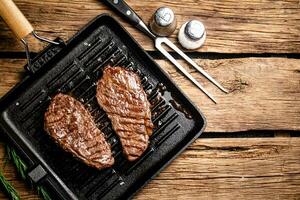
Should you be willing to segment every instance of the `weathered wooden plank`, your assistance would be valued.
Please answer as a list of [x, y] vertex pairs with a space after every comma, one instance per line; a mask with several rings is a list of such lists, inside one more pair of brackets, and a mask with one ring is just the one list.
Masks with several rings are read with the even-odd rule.
[[23, 74], [24, 70], [23, 66], [25, 65], [26, 61], [27, 60], [21, 59], [0, 59], [0, 95], [1, 97], [9, 91], [16, 83], [20, 81], [22, 77], [22, 72]]
[[[286, 138], [253, 138], [203, 139], [199, 139], [192, 145], [156, 178], [137, 194], [136, 199], [235, 199], [239, 198], [246, 199], [297, 199], [300, 195], [300, 138], [284, 137]], [[5, 176], [16, 186], [22, 197], [30, 199], [36, 199], [36, 194], [28, 189], [16, 175], [12, 165], [10, 164], [5, 167]], [[0, 166], [3, 167], [3, 145], [0, 146]], [[0, 198], [4, 198], [4, 194], [0, 193]]]
[[[167, 0], [163, 1], [149, 0], [142, 1], [128, 0], [128, 4], [132, 6], [143, 19], [147, 22], [154, 11], [161, 6], [168, 6], [174, 9], [178, 20], [178, 25], [176, 33], [171, 36], [173, 41], [176, 41], [176, 35], [179, 28], [183, 23], [190, 19], [198, 19], [203, 21], [207, 28], [207, 40], [205, 46], [198, 51], [205, 52], [236, 53], [263, 53], [267, 52], [280, 53], [300, 53], [300, 9], [298, 0], [292, 0], [288, 1], [282, 0], [275, 1], [269, 0], [262, 1], [258, 0], [249, 0], [245, 1], [231, 0], [209, 0], [205, 1], [201, 0]], [[65, 39], [69, 38], [84, 25], [94, 17], [102, 13], [112, 13], [103, 3], [97, 0], [78, 0], [74, 1], [48, 0], [39, 1], [25, 0], [15, 0], [16, 3], [32, 23], [38, 32], [43, 36], [52, 37], [59, 36]], [[0, 25], [0, 51], [23, 51], [23, 47], [13, 38], [12, 34], [1, 20]], [[149, 50], [153, 50], [153, 45], [151, 41], [123, 21], [121, 22], [145, 49]], [[37, 51], [41, 49], [41, 44], [35, 40], [30, 40], [30, 46], [32, 51]]]
[[207, 118], [208, 124], [206, 131], [210, 132], [228, 132], [252, 130], [299, 130], [300, 126], [300, 81], [300, 59], [272, 58], [244, 58], [242, 59], [228, 59], [214, 60], [200, 59], [196, 60], [198, 64], [207, 70], [212, 76], [218, 80], [230, 91], [229, 94], [224, 94], [213, 85], [206, 80], [197, 72], [193, 69], [188, 70], [194, 77], [202, 83], [207, 90], [217, 98], [218, 104], [214, 104], [189, 81], [175, 70], [173, 66], [166, 61], [162, 60], [158, 62], [168, 73], [179, 86], [203, 112]]
[[300, 161], [298, 156], [300, 152], [300, 138], [251, 138], [247, 139], [199, 139], [186, 151], [155, 179], [151, 182], [138, 194], [136, 199], [250, 199], [298, 199], [300, 195]]
[[[202, 77], [199, 73], [192, 69], [187, 68], [191, 74], [197, 79], [203, 83], [204, 87], [214, 95], [218, 101], [217, 105], [213, 104], [203, 93], [191, 84], [188, 80], [175, 70], [173, 66], [166, 61], [160, 60], [158, 62], [162, 68], [166, 70], [170, 76], [203, 112], [207, 118], [208, 124], [206, 131], [211, 132], [228, 132], [252, 130], [300, 130], [300, 89], [299, 85], [300, 75], [300, 60], [283, 58], [245, 58], [243, 59], [223, 59], [219, 60], [197, 59], [196, 61], [202, 66], [214, 77], [222, 83], [231, 92], [228, 94], [224, 94]], [[4, 95], [20, 78], [24, 60], [4, 59], [0, 59], [0, 96]]]

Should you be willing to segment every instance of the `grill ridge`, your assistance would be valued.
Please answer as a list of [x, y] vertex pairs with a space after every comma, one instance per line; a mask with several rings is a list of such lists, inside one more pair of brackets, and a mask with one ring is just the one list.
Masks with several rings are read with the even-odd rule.
[[115, 43], [110, 39], [111, 40], [109, 40], [105, 43], [103, 47], [94, 53], [91, 54], [93, 55], [86, 55], [85, 59], [86, 58], [88, 57], [86, 56], [93, 57], [93, 59], [92, 60], [86, 59], [84, 60], [88, 60], [82, 64], [85, 66], [88, 66], [89, 65], [96, 60], [99, 56], [100, 55], [104, 53], [106, 51], [112, 47], [110, 46], [114, 46]]
[[77, 64], [74, 62], [70, 64], [64, 69], [59, 73], [58, 73], [56, 77], [55, 77], [50, 81], [48, 82], [47, 86], [48, 88], [52, 88], [54, 84], [56, 84], [58, 81], [60, 79], [72, 68]]
[[104, 184], [110, 179], [115, 178], [115, 179], [119, 179], [118, 175], [116, 175], [116, 171], [112, 169], [111, 172], [113, 172], [106, 175], [100, 179], [98, 179], [96, 183], [94, 183], [92, 187], [90, 187], [88, 191], [84, 192], [86, 196], [90, 196], [94, 193], [95, 193], [96, 190]]
[[86, 42], [83, 44], [87, 46], [85, 50], [83, 51], [82, 52], [78, 57], [79, 60], [81, 60], [85, 58], [91, 51], [101, 43], [102, 43], [102, 41], [100, 37], [95, 37], [97, 38], [93, 38], [93, 41], [92, 39], [91, 43]]
[[20, 106], [20, 110], [23, 111], [33, 102], [37, 100], [42, 94], [46, 93], [46, 92], [45, 90], [41, 90], [36, 93], [30, 98], [22, 104]]

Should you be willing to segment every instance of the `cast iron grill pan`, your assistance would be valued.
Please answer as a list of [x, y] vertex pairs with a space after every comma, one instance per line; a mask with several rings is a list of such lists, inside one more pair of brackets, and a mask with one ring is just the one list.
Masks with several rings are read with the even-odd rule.
[[[30, 167], [29, 174], [34, 181], [47, 187], [52, 194], [54, 198], [69, 199], [123, 199], [130, 198], [138, 190], [150, 180], [195, 139], [200, 135], [205, 125], [205, 121], [201, 113], [175, 85], [149, 56], [113, 18], [107, 15], [101, 15], [96, 18], [72, 38], [61, 50], [52, 52], [45, 50], [42, 55], [57, 54], [46, 62], [35, 62], [34, 73], [27, 77], [3, 98], [1, 102], [1, 129], [12, 141]], [[95, 97], [97, 80], [102, 77], [102, 70], [106, 65], [117, 66], [123, 66], [135, 72], [140, 76], [145, 91], [151, 104], [152, 118], [155, 127], [147, 150], [136, 162], [129, 162], [123, 155], [120, 143], [106, 114], [98, 104]], [[53, 96], [59, 92], [68, 94], [81, 101], [91, 113], [97, 125], [105, 135], [112, 147], [113, 155], [116, 161], [112, 168], [99, 171], [87, 166], [61, 149], [43, 130], [44, 114]]]

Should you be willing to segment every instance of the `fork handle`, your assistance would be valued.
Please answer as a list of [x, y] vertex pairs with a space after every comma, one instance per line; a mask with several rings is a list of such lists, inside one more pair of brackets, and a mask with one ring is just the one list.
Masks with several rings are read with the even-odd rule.
[[142, 21], [140, 17], [135, 13], [133, 9], [128, 6], [125, 1], [121, 0], [103, 0], [106, 4], [112, 8], [122, 16], [122, 17], [133, 25], [136, 26]]
[[156, 37], [148, 28], [142, 20], [128, 4], [123, 0], [103, 0], [106, 4], [119, 14], [126, 20], [129, 22], [141, 31], [143, 32], [150, 37], [150, 38], [155, 39]]

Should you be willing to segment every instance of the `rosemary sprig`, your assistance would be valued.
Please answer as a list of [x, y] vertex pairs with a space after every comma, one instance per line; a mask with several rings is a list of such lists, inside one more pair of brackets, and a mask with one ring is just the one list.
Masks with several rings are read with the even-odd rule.
[[12, 160], [15, 165], [17, 170], [20, 175], [21, 175], [22, 179], [26, 180], [26, 175], [27, 167], [25, 163], [23, 161], [17, 154], [14, 149], [9, 147], [9, 145], [6, 145], [6, 152], [9, 160]]
[[37, 186], [37, 190], [39, 195], [45, 200], [51, 200], [51, 199], [44, 187], [41, 186]]
[[10, 199], [15, 200], [20, 200], [19, 194], [18, 193], [15, 189], [5, 178], [1, 170], [0, 171], [0, 182], [3, 188], [9, 197]]
[[[26, 174], [26, 172], [28, 168], [24, 161], [19, 157], [15, 150], [8, 145], [6, 145], [6, 152], [9, 160], [12, 160], [15, 165], [18, 172], [24, 180], [28, 180]], [[40, 196], [45, 200], [51, 200], [51, 198], [44, 187], [42, 186], [37, 186], [37, 191]], [[15, 200], [19, 200], [17, 199], [12, 199]]]

